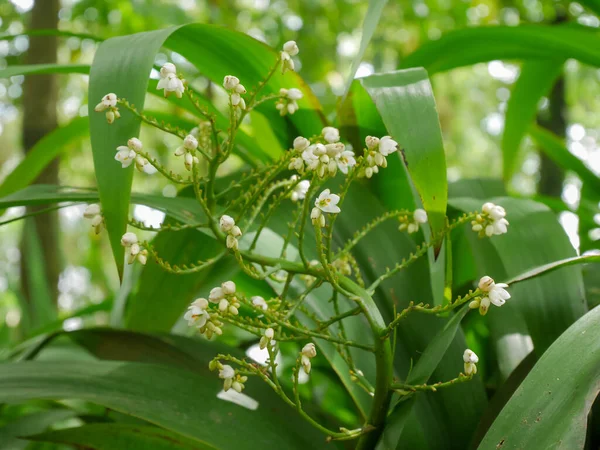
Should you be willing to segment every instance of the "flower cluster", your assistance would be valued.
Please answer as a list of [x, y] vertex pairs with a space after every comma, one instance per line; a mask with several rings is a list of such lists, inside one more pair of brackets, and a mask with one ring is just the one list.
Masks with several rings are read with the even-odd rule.
[[287, 89], [281, 88], [279, 92], [280, 97], [276, 105], [276, 109], [280, 111], [280, 115], [283, 116], [289, 113], [291, 115], [295, 113], [299, 108], [297, 101], [301, 99], [303, 96], [302, 92], [298, 89], [294, 88]]
[[468, 376], [476, 375], [477, 371], [477, 367], [476, 364], [479, 360], [478, 356], [470, 349], [466, 349], [463, 354], [464, 368], [464, 374]]
[[105, 227], [104, 219], [102, 215], [100, 206], [97, 204], [89, 204], [86, 208], [83, 214], [84, 218], [91, 220], [91, 224], [96, 234], [99, 234]]
[[339, 142], [340, 138], [339, 132], [336, 128], [330, 127], [325, 127], [322, 131], [320, 141], [313, 144], [307, 139], [301, 136], [296, 138], [293, 143], [293, 151], [299, 155], [293, 157], [288, 165], [288, 169], [298, 171], [301, 175], [306, 171], [315, 171], [321, 178], [327, 175], [334, 176], [339, 168], [342, 173], [347, 174], [349, 169], [357, 164], [354, 157], [354, 153], [346, 148], [344, 144]]
[[223, 282], [220, 287], [216, 287], [211, 290], [208, 299], [211, 303], [218, 304], [218, 309], [221, 313], [234, 315], [238, 315], [240, 306], [240, 303], [236, 296], [236, 284], [232, 281]]
[[234, 107], [238, 107], [242, 110], [246, 110], [246, 105], [245, 101], [241, 95], [247, 92], [244, 86], [240, 84], [240, 80], [236, 77], [232, 75], [228, 75], [224, 77], [223, 86], [230, 94], [231, 105]]
[[478, 232], [480, 237], [498, 235], [507, 233], [507, 229], [509, 222], [505, 219], [506, 215], [506, 211], [503, 207], [487, 201], [482, 207], [482, 213], [477, 215], [475, 219], [471, 223], [473, 231]]
[[121, 239], [121, 245], [126, 248], [126, 253], [128, 264], [132, 264], [136, 259], [143, 265], [145, 265], [147, 261], [148, 253], [147, 249], [142, 249], [138, 243], [138, 239], [135, 233], [130, 232], [126, 232]]
[[340, 212], [341, 210], [338, 205], [340, 198], [337, 194], [332, 194], [329, 189], [325, 189], [318, 197], [315, 201], [315, 206], [311, 212], [311, 217], [312, 223], [316, 226], [325, 227], [325, 218], [322, 212], [336, 214]]
[[317, 354], [315, 345], [312, 343], [307, 343], [302, 349], [300, 353], [300, 361], [306, 374], [309, 374], [311, 370], [311, 359], [317, 356]]
[[148, 172], [149, 164], [148, 160], [137, 153], [142, 151], [143, 145], [141, 141], [137, 138], [134, 137], [129, 139], [126, 146], [117, 146], [117, 152], [114, 159], [122, 164], [122, 168], [127, 168], [134, 162], [137, 169], [141, 172]]
[[120, 118], [120, 114], [117, 107], [118, 97], [113, 93], [109, 93], [102, 97], [101, 102], [95, 106], [95, 112], [101, 112], [106, 110], [106, 118], [108, 123], [111, 124], [115, 121], [113, 120]]
[[470, 309], [475, 309], [479, 308], [480, 315], [485, 315], [488, 311], [490, 304], [492, 304], [498, 307], [502, 306], [512, 296], [504, 289], [508, 287], [508, 285], [504, 283], [500, 283], [496, 284], [492, 278], [488, 276], [485, 276], [480, 279], [478, 286], [479, 289], [486, 294], [484, 297], [471, 301], [469, 305]]
[[238, 239], [242, 234], [241, 230], [236, 224], [235, 226], [235, 221], [232, 217], [227, 215], [223, 215], [220, 219], [219, 223], [221, 231], [226, 232], [226, 244], [227, 248], [232, 249], [237, 252], [238, 249]]
[[221, 335], [223, 323], [219, 320], [218, 313], [214, 312], [209, 312], [209, 303], [207, 299], [203, 298], [198, 298], [189, 306], [183, 318], [188, 322], [188, 326], [197, 328], [201, 334], [205, 335], [207, 339], [211, 339], [213, 335]]
[[425, 210], [419, 208], [414, 211], [412, 217], [410, 218], [407, 216], [400, 216], [399, 219], [400, 223], [399, 230], [402, 231], [407, 230], [407, 232], [411, 234], [417, 232], [421, 224], [427, 223], [428, 219], [427, 214]]
[[185, 90], [184, 84], [182, 80], [177, 76], [177, 70], [175, 65], [171, 63], [166, 63], [161, 67], [160, 72], [160, 78], [156, 88], [158, 90], [164, 89], [164, 96], [167, 97], [172, 91], [178, 97], [176, 98], [181, 98]]
[[241, 394], [245, 386], [244, 385], [248, 378], [237, 373], [231, 366], [221, 364], [218, 360], [214, 360], [209, 363], [209, 369], [212, 371], [219, 370], [219, 378], [224, 380], [223, 390], [226, 392], [230, 389], [232, 389]]
[[283, 46], [283, 51], [281, 52], [282, 68], [282, 73], [285, 73], [287, 71], [294, 71], [294, 62], [291, 56], [295, 56], [299, 53], [299, 49], [295, 41], [287, 41]]
[[386, 157], [398, 150], [398, 143], [389, 136], [385, 136], [380, 139], [372, 136], [368, 136], [365, 140], [367, 149], [366, 148], [365, 156], [366, 166], [362, 168], [359, 175], [367, 178], [371, 178], [373, 174], [378, 173], [380, 167], [384, 168], [387, 167], [387, 161]]
[[298, 182], [299, 179], [298, 175], [293, 175], [290, 179], [293, 183], [297, 182], [292, 191], [290, 195], [290, 199], [294, 202], [305, 199], [307, 193], [310, 187], [310, 180], [302, 180]]
[[190, 133], [184, 138], [183, 143], [180, 147], [178, 147], [174, 153], [175, 157], [184, 156], [184, 164], [187, 170], [191, 170], [194, 164], [198, 164], [199, 160], [195, 153], [198, 146], [198, 141], [194, 135]]

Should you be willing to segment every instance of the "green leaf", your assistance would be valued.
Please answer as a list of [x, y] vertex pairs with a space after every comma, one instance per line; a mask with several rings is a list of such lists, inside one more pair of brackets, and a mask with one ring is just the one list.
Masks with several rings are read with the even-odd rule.
[[[90, 75], [90, 128], [98, 188], [111, 244], [119, 272], [122, 275], [124, 251], [120, 244], [120, 239], [126, 228], [130, 189], [133, 171], [133, 166], [122, 171], [115, 167], [114, 156], [115, 148], [139, 133], [139, 121], [130, 113], [123, 111], [121, 118], [111, 125], [107, 124], [103, 114], [98, 114], [93, 111], [95, 103], [108, 92], [112, 92], [136, 105], [139, 110], [143, 110], [144, 96], [155, 55], [163, 44], [185, 57], [211, 80], [220, 83], [224, 76], [231, 73], [236, 73], [247, 86], [256, 86], [267, 74], [276, 59], [275, 52], [247, 35], [224, 28], [199, 24], [190, 24], [168, 29], [109, 39], [98, 47]], [[282, 87], [298, 87], [304, 91], [304, 97], [299, 103], [301, 110], [291, 118], [282, 118], [271, 105], [259, 108], [269, 119], [280, 140], [288, 146], [295, 135], [286, 125], [289, 121], [297, 125], [310, 126], [314, 131], [321, 128], [323, 121], [318, 102], [295, 73], [284, 75], [276, 73], [265, 88], [265, 94], [277, 91]]]
[[215, 450], [213, 446], [190, 439], [157, 427], [144, 426], [113, 423], [115, 424], [94, 424], [48, 432], [28, 437], [29, 440], [67, 444], [91, 450], [145, 450], [149, 449], [156, 450]]
[[590, 255], [578, 256], [556, 261], [536, 268], [519, 275], [505, 282], [510, 285], [511, 285], [528, 280], [567, 266], [591, 263], [600, 262], [600, 255]]
[[597, 307], [576, 322], [549, 348], [516, 391], [493, 424], [479, 447], [483, 450], [499, 446], [503, 449], [543, 448], [570, 449], [568, 450], [583, 449], [585, 445], [588, 414], [598, 392], [598, 380], [600, 376], [600, 308]]
[[[465, 231], [470, 242], [479, 276], [488, 275], [497, 280], [508, 280], [536, 267], [575, 256], [575, 252], [561, 226], [552, 212], [545, 206], [532, 201], [510, 198], [493, 198], [487, 200], [503, 206], [506, 210], [510, 226], [507, 234], [486, 239], [481, 239], [465, 225]], [[580, 267], [562, 267], [553, 273], [538, 277], [516, 285], [510, 291], [512, 298], [501, 309], [511, 310], [524, 319], [538, 355], [544, 352], [557, 337], [583, 314], [586, 309], [582, 294], [583, 290], [581, 271]], [[450, 205], [459, 211], [468, 212], [480, 210], [482, 201], [464, 198], [450, 199]], [[500, 312], [493, 308], [486, 317], [492, 323]]]
[[582, 181], [589, 186], [589, 188], [595, 192], [600, 192], [600, 178], [593, 172], [578, 158], [569, 151], [563, 140], [558, 137], [551, 132], [535, 125], [531, 125], [528, 132], [531, 137], [545, 154], [556, 163], [565, 169], [575, 172]]
[[505, 124], [501, 147], [503, 154], [503, 169], [505, 182], [510, 180], [517, 167], [517, 160], [520, 145], [530, 124], [534, 121], [541, 98], [549, 92], [562, 71], [564, 60], [560, 59], [527, 61], [522, 65], [520, 75], [512, 90], [507, 106], [505, 117]]
[[432, 233], [436, 236], [445, 225], [447, 198], [448, 194], [445, 157], [440, 127], [431, 86], [426, 71], [420, 68], [373, 75], [360, 80], [373, 99], [390, 134], [396, 139], [403, 150], [409, 172], [428, 215]]
[[57, 316], [55, 301], [52, 296], [52, 292], [46, 277], [45, 260], [43, 256], [40, 239], [35, 224], [32, 220], [27, 220], [24, 232], [24, 268], [27, 277], [28, 293], [29, 298], [27, 302], [27, 308], [32, 328], [40, 327], [55, 320]]
[[73, 73], [82, 74], [88, 74], [90, 70], [90, 66], [85, 64], [35, 64], [31, 65], [16, 65], [0, 70], [0, 78], [8, 78], [17, 75], [53, 74], [69, 74]]
[[66, 409], [58, 409], [34, 413], [23, 416], [12, 422], [4, 423], [0, 430], [0, 450], [23, 450], [27, 447], [28, 442], [20, 437], [43, 432], [50, 426], [60, 421], [73, 417], [76, 412]]
[[142, 419], [188, 438], [220, 448], [254, 449], [269, 446], [273, 441], [286, 448], [317, 448], [322, 440], [316, 432], [307, 427], [299, 428], [296, 423], [290, 423], [289, 416], [296, 413], [281, 403], [279, 407], [259, 405], [257, 410], [251, 410], [216, 397], [221, 388], [221, 382], [215, 373], [209, 377], [204, 377], [195, 372], [162, 365], [120, 362], [64, 362], [26, 362], [0, 365], [0, 402], [17, 402], [32, 399], [53, 399], [76, 398], [92, 402]]
[[[429, 344], [411, 371], [406, 379], [406, 384], [425, 384], [432, 375], [449, 348], [460, 326], [461, 321], [469, 311], [468, 307], [463, 307], [460, 311], [455, 314]], [[410, 399], [401, 399], [395, 406], [390, 415], [383, 434], [377, 448], [379, 450], [396, 449], [399, 444], [400, 438], [410, 414], [411, 410], [415, 404], [417, 396], [413, 395]]]
[[0, 198], [24, 188], [32, 182], [44, 169], [52, 160], [67, 149], [67, 146], [86, 137], [88, 132], [88, 118], [75, 118], [67, 125], [57, 129], [46, 135], [36, 143], [23, 160], [5, 179], [0, 186]]
[[400, 63], [403, 68], [422, 66], [431, 74], [477, 63], [499, 59], [566, 59], [573, 58], [592, 66], [600, 66], [600, 38], [594, 29], [570, 24], [557, 26], [537, 25], [476, 27], [462, 29], [449, 32], [437, 40], [427, 42]]
[[373, 0], [368, 2], [368, 8], [362, 27], [362, 33], [361, 40], [358, 52], [354, 57], [348, 77], [346, 82], [343, 96], [345, 97], [351, 86], [356, 73], [368, 46], [379, 23], [383, 10], [387, 3], [387, 0]]

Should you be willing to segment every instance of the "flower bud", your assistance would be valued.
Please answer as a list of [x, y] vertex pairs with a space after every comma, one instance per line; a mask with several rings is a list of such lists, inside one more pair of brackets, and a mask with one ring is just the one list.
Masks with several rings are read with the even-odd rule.
[[143, 146], [141, 141], [137, 138], [133, 137], [128, 140], [128, 144], [127, 145], [130, 149], [135, 151], [138, 152], [142, 151]]
[[195, 150], [198, 146], [198, 142], [196, 138], [192, 135], [188, 134], [183, 141], [183, 145], [185, 149], [190, 150]]
[[83, 214], [84, 217], [89, 219], [93, 219], [93, 218], [101, 213], [101, 209], [99, 205], [97, 204], [91, 204], [86, 207], [86, 208]]
[[295, 138], [293, 142], [293, 146], [294, 150], [301, 151], [305, 149], [310, 145], [310, 141], [302, 136], [299, 136]]
[[238, 78], [234, 76], [230, 75], [224, 77], [223, 85], [225, 89], [230, 90], [234, 89], [240, 82]]
[[230, 295], [235, 294], [236, 290], [236, 286], [234, 282], [232, 281], [227, 281], [223, 283], [222, 283], [221, 287], [224, 294], [226, 295]]
[[122, 236], [121, 241], [121, 245], [125, 247], [128, 247], [138, 242], [137, 236], [132, 232], [127, 232]]
[[299, 53], [299, 49], [295, 41], [287, 41], [283, 46], [283, 51], [284, 51], [291, 56], [295, 56]]
[[485, 276], [480, 279], [480, 280], [478, 284], [478, 288], [484, 292], [488, 292], [493, 288], [495, 284], [494, 280], [490, 277], [489, 276]]
[[231, 216], [227, 215], [222, 215], [224, 216], [221, 216], [219, 224], [220, 224], [220, 229], [224, 232], [230, 232], [235, 225], [235, 221]]

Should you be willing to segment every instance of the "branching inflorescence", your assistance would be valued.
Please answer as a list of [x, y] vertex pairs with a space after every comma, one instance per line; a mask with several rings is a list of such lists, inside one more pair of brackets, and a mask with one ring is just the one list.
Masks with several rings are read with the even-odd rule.
[[[439, 236], [432, 236], [393, 268], [388, 269], [366, 287], [353, 254], [356, 245], [383, 222], [397, 219], [399, 232], [416, 233], [427, 220], [427, 214], [423, 209], [388, 212], [368, 223], [341, 247], [334, 250], [334, 222], [341, 211], [351, 183], [361, 178], [370, 178], [387, 166], [387, 157], [398, 151], [398, 144], [389, 135], [380, 138], [368, 136], [362, 154], [357, 155], [342, 141], [338, 129], [328, 126], [310, 138], [298, 136], [282, 158], [217, 192], [216, 172], [230, 157], [235, 147], [236, 134], [246, 115], [260, 104], [273, 100], [281, 116], [295, 114], [303, 92], [295, 88], [282, 89], [276, 94], [260, 95], [263, 89], [279, 68], [283, 73], [294, 70], [293, 58], [299, 51], [295, 41], [285, 43], [276, 63], [259, 85], [249, 92], [236, 76], [224, 77], [223, 86], [229, 97], [229, 126], [227, 130], [218, 129], [213, 115], [198, 106], [193, 92], [172, 63], [163, 65], [157, 88], [180, 98], [187, 95], [205, 120], [188, 133], [156, 121], [113, 93], [107, 94], [96, 107], [96, 111], [105, 113], [109, 124], [120, 118], [119, 107], [125, 108], [145, 123], [183, 139], [173, 154], [183, 160], [184, 175], [173, 173], [144, 151], [142, 142], [134, 136], [116, 150], [115, 158], [124, 169], [133, 164], [142, 173], [159, 173], [174, 183], [192, 186], [197, 200], [207, 218], [202, 223], [166, 225], [151, 231], [203, 228], [223, 245], [223, 252], [208, 260], [179, 267], [164, 260], [148, 242], [138, 240], [136, 233], [128, 232], [121, 237], [128, 263], [153, 261], [171, 273], [188, 273], [203, 270], [228, 253], [234, 256], [243, 271], [254, 278], [272, 280], [283, 285], [280, 294], [269, 299], [238, 291], [234, 282], [226, 281], [211, 290], [208, 298], [194, 299], [184, 316], [189, 325], [209, 339], [222, 334], [225, 327], [236, 326], [256, 336], [262, 349], [267, 349], [269, 357], [265, 367], [228, 355], [218, 355], [209, 365], [223, 381], [223, 389], [241, 392], [251, 375], [262, 379], [286, 402], [331, 439], [359, 439], [358, 448], [371, 448], [381, 432], [393, 392], [404, 395], [426, 390], [432, 391], [471, 379], [477, 372], [478, 357], [468, 348], [464, 354], [464, 371], [455, 379], [430, 385], [411, 385], [393, 381], [391, 337], [395, 328], [412, 312], [431, 314], [447, 313], [468, 302], [470, 307], [486, 314], [491, 304], [500, 306], [510, 297], [504, 284], [497, 284], [489, 277], [482, 278], [477, 289], [446, 304], [433, 307], [411, 303], [389, 323], [385, 323], [371, 298], [379, 285], [410, 265], [459, 225], [471, 222], [472, 229], [482, 237], [507, 233], [506, 211], [500, 206], [485, 202], [481, 211], [464, 215], [448, 225]], [[311, 360], [317, 356], [317, 345], [323, 341], [331, 342], [347, 364], [351, 379], [373, 396], [373, 408], [362, 428], [333, 430], [324, 427], [302, 409], [298, 386], [300, 371], [311, 374]], [[288, 200], [294, 205], [295, 211], [291, 218], [279, 258], [260, 254], [260, 237], [279, 208]], [[329, 318], [315, 317], [311, 326], [297, 318], [297, 312], [310, 317], [311, 313], [303, 301], [324, 284], [330, 286], [334, 314]], [[281, 341], [301, 343], [293, 371], [292, 388], [284, 387], [278, 378], [277, 361]], [[344, 320], [364, 314], [371, 329], [373, 343], [357, 342], [346, 337]], [[351, 357], [350, 348], [375, 354], [377, 376], [373, 386], [364, 376]], [[99, 205], [89, 205], [84, 214], [98, 234], [104, 229], [104, 219]], [[343, 296], [355, 305], [341, 311], [339, 300]], [[286, 257], [296, 242], [299, 258]], [[314, 247], [307, 242], [311, 222], [314, 233]], [[338, 172], [344, 177], [338, 189], [331, 188], [337, 178]], [[131, 220], [132, 226], [148, 230], [141, 223]], [[308, 259], [308, 248], [317, 259]], [[305, 289], [291, 289], [292, 283]]]

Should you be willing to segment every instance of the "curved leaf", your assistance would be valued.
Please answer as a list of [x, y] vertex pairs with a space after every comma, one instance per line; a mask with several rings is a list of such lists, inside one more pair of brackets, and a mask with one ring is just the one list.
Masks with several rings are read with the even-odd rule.
[[88, 74], [90, 70], [90, 66], [86, 64], [35, 64], [31, 65], [16, 65], [0, 70], [0, 78], [8, 78], [17, 75], [53, 74], [69, 74], [73, 73], [84, 74]]
[[585, 444], [588, 413], [600, 389], [600, 307], [596, 307], [570, 327], [545, 353], [513, 395], [496, 419], [480, 445], [479, 449], [500, 448], [504, 449], [545, 448], [576, 450], [584, 448]]
[[24, 188], [32, 182], [57, 155], [66, 150], [66, 146], [74, 141], [85, 138], [88, 132], [88, 118], [75, 118], [69, 124], [57, 129], [46, 135], [36, 143], [23, 160], [5, 179], [0, 186], [0, 198]]
[[428, 214], [429, 222], [433, 235], [438, 234], [445, 225], [446, 209], [448, 193], [445, 156], [438, 116], [431, 86], [426, 71], [419, 68], [374, 75], [361, 79], [363, 85], [373, 99], [390, 134], [398, 141], [404, 155], [409, 173], [420, 196], [424, 207]]
[[600, 66], [600, 37], [594, 29], [569, 24], [558, 26], [536, 25], [476, 27], [448, 32], [439, 39], [425, 44], [406, 58], [400, 65], [402, 68], [423, 66], [431, 74], [477, 63], [500, 59], [565, 59], [572, 58], [593, 66]]
[[221, 389], [221, 383], [217, 376], [203, 377], [198, 373], [162, 365], [135, 363], [111, 362], [22, 362], [0, 365], [0, 402], [14, 402], [32, 399], [52, 399], [75, 398], [86, 400], [147, 421], [188, 438], [222, 448], [254, 449], [269, 445], [275, 441], [287, 448], [293, 449], [316, 448], [321, 440], [316, 432], [309, 428], [300, 428], [289, 423], [288, 416], [293, 412], [286, 406], [264, 408], [260, 406], [254, 411], [218, 398], [217, 394]]
[[505, 181], [509, 181], [516, 169], [519, 148], [529, 126], [533, 121], [536, 115], [539, 102], [543, 96], [548, 93], [562, 72], [564, 60], [553, 60], [527, 61], [522, 65], [520, 75], [513, 88], [508, 102], [505, 117], [505, 123], [501, 146], [503, 154], [503, 171]]
[[115, 424], [97, 424], [85, 425], [80, 427], [57, 430], [31, 436], [27, 436], [27, 439], [35, 441], [68, 444], [74, 445], [78, 448], [84, 448], [88, 450], [145, 450], [149, 449], [156, 450], [214, 450], [215, 447], [196, 441], [191, 440], [163, 429], [156, 427], [113, 423]]
[[71, 418], [76, 415], [74, 411], [67, 409], [52, 409], [54, 410], [43, 411], [27, 415], [20, 417], [14, 421], [6, 423], [0, 428], [0, 450], [24, 450], [28, 445], [27, 440], [19, 438], [31, 434], [40, 433], [44, 431], [49, 427], [59, 421]]
[[567, 266], [591, 263], [600, 262], [600, 255], [583, 255], [556, 261], [536, 268], [519, 275], [505, 282], [510, 285], [511, 285], [534, 278]]

